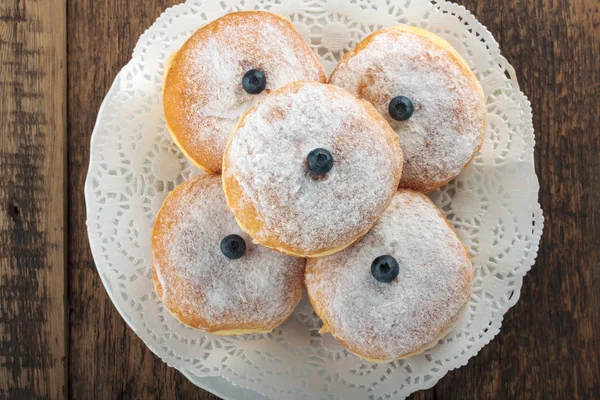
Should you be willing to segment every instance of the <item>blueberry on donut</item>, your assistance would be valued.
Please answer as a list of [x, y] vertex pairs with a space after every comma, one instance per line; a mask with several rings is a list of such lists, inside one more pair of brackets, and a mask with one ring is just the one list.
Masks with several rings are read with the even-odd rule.
[[436, 190], [456, 176], [473, 158], [482, 145], [486, 126], [486, 111], [482, 89], [466, 62], [450, 44], [441, 38], [425, 30], [411, 27], [393, 27], [379, 30], [366, 38], [352, 50], [343, 56], [330, 78], [330, 83], [343, 88], [357, 96], [370, 102], [384, 117], [398, 135], [404, 158], [404, 168], [400, 187], [425, 192]]
[[277, 15], [262, 10], [227, 14], [197, 30], [169, 60], [163, 88], [163, 102], [166, 122], [171, 135], [184, 154], [196, 165], [207, 172], [220, 173], [222, 157], [226, 142], [237, 119], [250, 107], [273, 91], [290, 82], [302, 80], [325, 82], [327, 78], [323, 66], [318, 57], [304, 41], [289, 21]]

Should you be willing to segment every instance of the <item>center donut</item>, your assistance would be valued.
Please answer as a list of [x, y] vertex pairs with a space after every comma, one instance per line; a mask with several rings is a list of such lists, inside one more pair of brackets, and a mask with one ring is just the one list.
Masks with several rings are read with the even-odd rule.
[[398, 138], [389, 125], [373, 106], [334, 86], [311, 82], [294, 82], [274, 92], [248, 111], [238, 120], [224, 152], [222, 178], [228, 206], [235, 216], [240, 227], [258, 243], [281, 252], [300, 257], [321, 257], [343, 249], [364, 235], [387, 208], [398, 186], [401, 177], [403, 160]]

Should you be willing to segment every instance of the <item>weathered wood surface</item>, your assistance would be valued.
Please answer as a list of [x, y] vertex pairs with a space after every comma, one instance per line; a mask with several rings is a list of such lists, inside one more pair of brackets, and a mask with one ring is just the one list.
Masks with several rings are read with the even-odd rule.
[[[83, 187], [89, 155], [89, 141], [99, 106], [115, 76], [129, 58], [138, 37], [174, 0], [67, 0], [66, 14], [63, 0], [5, 0], [0, 3], [0, 176], [0, 282], [0, 397], [97, 398], [217, 399], [188, 382], [184, 377], [154, 356], [127, 326], [109, 300], [96, 272], [86, 238]], [[414, 399], [475, 399], [600, 398], [600, 372], [596, 361], [600, 348], [600, 162], [600, 3], [596, 0], [459, 0], [495, 35], [505, 56], [516, 69], [522, 89], [532, 102], [536, 135], [536, 168], [541, 184], [540, 200], [547, 220], [537, 262], [525, 279], [519, 303], [505, 315], [502, 332], [464, 367], [451, 372], [431, 390], [415, 393]], [[65, 134], [68, 140], [68, 171], [61, 176]], [[68, 133], [63, 111], [68, 103]], [[67, 251], [62, 233], [69, 231]], [[68, 214], [63, 213], [65, 200], [68, 204]], [[66, 181], [69, 191], [60, 191]], [[66, 321], [64, 307], [71, 311]], [[65, 64], [69, 72], [65, 83]]]
[[65, 211], [66, 175], [66, 139], [67, 129], [66, 106], [66, 1], [39, 0], [35, 1], [1, 0], [0, 5], [0, 398], [62, 398], [67, 391], [67, 351], [66, 340], [68, 329], [66, 314], [66, 215]]

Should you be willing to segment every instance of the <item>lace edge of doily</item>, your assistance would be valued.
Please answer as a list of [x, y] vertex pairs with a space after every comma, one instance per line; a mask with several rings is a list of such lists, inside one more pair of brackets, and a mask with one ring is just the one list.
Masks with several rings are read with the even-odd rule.
[[[475, 356], [497, 336], [501, 328], [504, 316], [519, 300], [524, 278], [534, 264], [537, 256], [544, 225], [544, 214], [538, 199], [534, 205], [532, 212], [538, 215], [540, 224], [533, 227], [531, 252], [523, 266], [523, 273], [519, 274], [518, 291], [516, 287], [513, 296], [504, 305], [486, 333], [473, 347], [466, 357], [460, 357], [445, 364], [441, 367], [437, 377], [412, 386], [409, 394], [421, 390], [426, 390], [436, 385], [448, 372], [466, 365], [471, 358]], [[479, 27], [492, 41], [495, 54], [489, 54], [508, 72], [513, 88], [520, 97], [520, 103], [523, 109], [527, 132], [532, 139], [532, 151], [535, 144], [535, 136], [532, 124], [533, 115], [530, 101], [520, 88], [516, 76], [516, 72], [505, 57], [501, 55], [498, 43], [485, 25], [481, 24], [470, 11], [463, 6], [442, 0], [435, 5], [438, 9], [445, 5], [457, 7], [469, 17], [469, 22], [472, 26]], [[150, 31], [156, 26], [163, 23], [168, 14], [178, 8], [185, 6], [188, 2], [166, 8], [157, 19], [139, 38], [132, 53], [132, 58], [118, 73], [100, 107], [98, 114], [100, 116], [114, 95], [120, 83], [122, 73], [127, 70], [134, 61], [141, 61], [140, 49], [147, 40]], [[128, 314], [115, 300], [112, 287], [101, 267], [97, 267], [102, 283], [116, 309], [129, 326], [151, 351], [169, 366], [174, 367], [190, 380], [198, 385], [204, 378], [194, 375], [195, 379], [190, 378], [191, 372], [172, 364], [160, 355], [160, 351], [141, 337]], [[91, 204], [93, 186], [91, 173], [95, 162], [94, 154], [90, 151], [90, 160], [84, 188], [86, 205]], [[86, 211], [86, 221], [91, 250], [94, 261], [101, 258], [99, 252], [90, 235], [90, 212], [88, 207]], [[220, 377], [234, 386], [258, 393], [269, 398], [268, 394], [238, 383], [227, 378]], [[91, 138], [92, 146], [100, 128], [96, 122]], [[213, 385], [202, 386], [211, 390], [214, 394], [222, 395]], [[536, 195], [539, 199], [539, 183]], [[534, 223], [536, 218], [531, 218]]]

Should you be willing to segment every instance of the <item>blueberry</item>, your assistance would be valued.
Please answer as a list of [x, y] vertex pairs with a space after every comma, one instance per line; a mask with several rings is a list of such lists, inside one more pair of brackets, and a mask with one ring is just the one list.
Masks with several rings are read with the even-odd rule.
[[389, 115], [394, 119], [400, 121], [404, 121], [409, 119], [412, 115], [414, 111], [414, 107], [412, 101], [408, 98], [404, 96], [397, 96], [392, 99], [389, 104], [388, 109]]
[[265, 89], [266, 85], [266, 78], [263, 72], [257, 69], [251, 69], [245, 73], [242, 79], [242, 84], [243, 88], [247, 93], [252, 94], [259, 94]]
[[313, 174], [318, 175], [323, 175], [327, 173], [332, 169], [334, 161], [333, 157], [329, 151], [321, 148], [318, 148], [313, 150], [308, 154], [307, 159], [307, 164], [308, 168]]
[[220, 246], [221, 251], [227, 258], [232, 259], [237, 259], [243, 256], [246, 250], [246, 245], [244, 239], [238, 235], [233, 234], [227, 236], [221, 241]]
[[382, 283], [388, 283], [394, 280], [398, 276], [399, 272], [399, 265], [396, 259], [391, 256], [387, 255], [383, 255], [378, 257], [373, 260], [371, 267], [371, 272], [374, 278], [378, 281]]

